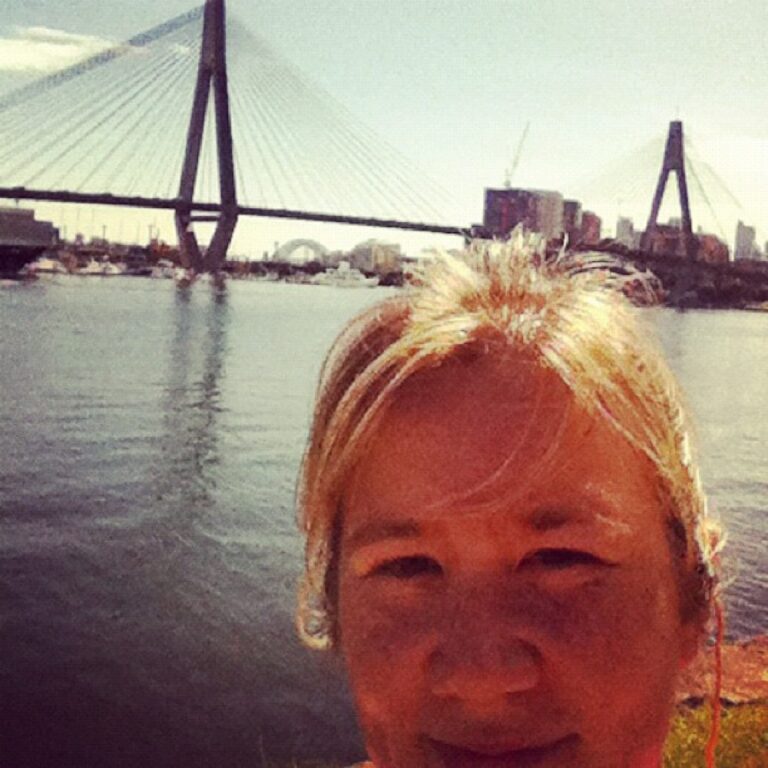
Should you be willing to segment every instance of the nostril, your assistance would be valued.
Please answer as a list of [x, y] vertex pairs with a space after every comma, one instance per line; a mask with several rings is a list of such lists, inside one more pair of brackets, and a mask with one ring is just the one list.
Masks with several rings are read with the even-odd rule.
[[435, 695], [465, 698], [485, 698], [530, 690], [538, 685], [540, 673], [537, 651], [525, 642], [515, 641], [502, 644], [497, 643], [477, 645], [463, 650], [435, 649], [428, 659], [428, 673], [431, 689]]

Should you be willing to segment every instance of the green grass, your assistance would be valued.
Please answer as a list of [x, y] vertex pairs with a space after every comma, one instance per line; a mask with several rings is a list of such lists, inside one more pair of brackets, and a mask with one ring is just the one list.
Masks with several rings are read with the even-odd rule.
[[[768, 768], [768, 701], [723, 708], [720, 736], [717, 749], [717, 768]], [[709, 707], [702, 706], [695, 709], [682, 709], [674, 718], [665, 748], [664, 768], [702, 768], [704, 764], [704, 752], [709, 733], [711, 712]]]

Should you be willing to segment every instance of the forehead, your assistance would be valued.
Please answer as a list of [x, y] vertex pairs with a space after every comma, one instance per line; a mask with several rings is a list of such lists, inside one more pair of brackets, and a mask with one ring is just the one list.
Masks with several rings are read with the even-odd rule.
[[376, 508], [376, 514], [408, 514], [417, 518], [448, 507], [472, 509], [521, 496], [532, 506], [559, 508], [580, 497], [615, 497], [619, 506], [630, 498], [649, 503], [655, 500], [655, 476], [648, 461], [598, 415], [593, 416], [575, 402], [572, 393], [557, 375], [529, 359], [511, 354], [455, 360], [413, 378], [403, 387], [382, 420], [354, 474], [348, 498], [353, 507]]

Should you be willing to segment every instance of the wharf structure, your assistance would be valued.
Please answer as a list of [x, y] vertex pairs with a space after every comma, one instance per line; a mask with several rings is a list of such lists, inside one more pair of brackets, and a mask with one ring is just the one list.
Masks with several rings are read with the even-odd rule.
[[47, 250], [55, 248], [59, 241], [59, 230], [49, 221], [36, 220], [34, 210], [14, 207], [0, 207], [0, 275], [16, 275], [21, 268], [35, 259]]

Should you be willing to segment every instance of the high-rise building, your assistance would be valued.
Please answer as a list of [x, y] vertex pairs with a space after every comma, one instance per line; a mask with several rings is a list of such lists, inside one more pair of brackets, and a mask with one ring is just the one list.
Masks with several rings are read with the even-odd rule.
[[540, 233], [548, 240], [559, 239], [563, 233], [563, 199], [560, 193], [552, 191], [517, 189], [486, 189], [483, 228], [490, 237], [506, 237], [516, 226], [521, 225], [530, 231]]
[[486, 189], [483, 224], [490, 237], [506, 237], [516, 226], [521, 225], [527, 229], [534, 230], [536, 219], [536, 209], [534, 195], [527, 190], [517, 189]]
[[727, 245], [714, 235], [699, 231], [696, 236], [697, 248], [696, 259], [703, 262], [720, 264], [729, 262], [729, 253]]
[[582, 215], [582, 223], [580, 235], [580, 242], [585, 245], [594, 245], [598, 244], [601, 238], [601, 226], [602, 222], [600, 217], [596, 214], [590, 211], [584, 211]]
[[400, 245], [376, 239], [370, 239], [356, 245], [346, 257], [353, 267], [363, 271], [385, 273], [397, 270], [400, 265], [401, 254]]
[[552, 191], [542, 191], [534, 190], [536, 197], [536, 231], [540, 232], [548, 240], [560, 239], [563, 234], [563, 210], [564, 204], [562, 195], [558, 192]]
[[755, 227], [747, 226], [740, 219], [737, 223], [735, 238], [734, 256], [734, 260], [750, 259], [754, 258], [755, 246]]
[[569, 244], [574, 244], [580, 240], [582, 221], [582, 210], [581, 203], [576, 200], [565, 200], [563, 204], [563, 229]]
[[617, 242], [621, 243], [629, 248], [636, 248], [636, 235], [632, 219], [627, 217], [619, 217], [616, 226], [616, 234], [615, 238]]

